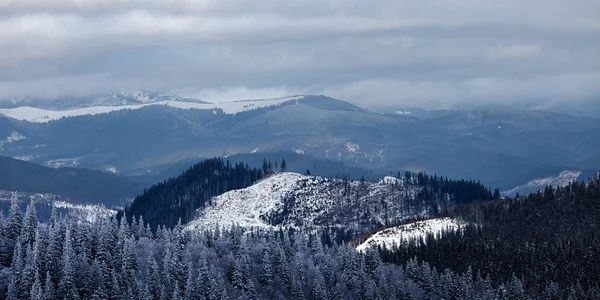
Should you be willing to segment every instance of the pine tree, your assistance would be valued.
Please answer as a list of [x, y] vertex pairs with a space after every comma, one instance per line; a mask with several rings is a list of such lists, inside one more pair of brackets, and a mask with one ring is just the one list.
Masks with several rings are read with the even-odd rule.
[[73, 263], [74, 255], [72, 243], [73, 243], [71, 235], [71, 227], [69, 226], [66, 230], [62, 257], [61, 262], [61, 267], [59, 285], [59, 294], [61, 298], [71, 299], [74, 295], [75, 285], [75, 272], [73, 267]]
[[[16, 242], [21, 232], [22, 227], [23, 223], [23, 219], [19, 205], [19, 201], [16, 192], [12, 196], [11, 201], [11, 205], [8, 217], [6, 221], [6, 225], [3, 231], [4, 239], [3, 245], [6, 249], [3, 255], [5, 261], [1, 264], [8, 266], [12, 260]], [[24, 251], [25, 249], [20, 250]]]
[[280, 167], [281, 167], [281, 171], [284, 172], [286, 171], [287, 167], [287, 165], [285, 159], [282, 159]]
[[26, 211], [25, 217], [23, 221], [23, 225], [21, 229], [20, 235], [22, 239], [25, 244], [33, 245], [35, 238], [38, 223], [36, 210], [34, 200], [31, 200], [30, 204], [28, 204]]
[[269, 287], [273, 282], [272, 266], [271, 261], [271, 257], [270, 252], [268, 248], [264, 248], [263, 251], [261, 262], [262, 266], [262, 272], [259, 283], [264, 287]]
[[31, 288], [29, 295], [31, 300], [43, 300], [44, 298], [44, 293], [41, 282], [40, 277], [38, 272], [36, 272], [35, 279], [35, 280]]
[[45, 300], [51, 300], [56, 299], [57, 295], [56, 294], [54, 284], [51, 276], [50, 271], [47, 271], [46, 276], [44, 287], [44, 291], [43, 298]]

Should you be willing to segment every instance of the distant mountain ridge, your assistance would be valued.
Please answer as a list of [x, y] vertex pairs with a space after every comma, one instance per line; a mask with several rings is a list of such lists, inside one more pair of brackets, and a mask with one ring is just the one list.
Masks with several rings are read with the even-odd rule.
[[81, 108], [99, 106], [116, 106], [131, 105], [149, 103], [164, 101], [174, 101], [200, 103], [210, 103], [200, 100], [191, 98], [187, 98], [172, 94], [153, 91], [141, 90], [140, 91], [130, 92], [105, 93], [96, 95], [76, 97], [64, 97], [53, 99], [28, 98], [16, 100], [17, 99], [0, 99], [0, 108], [8, 109], [26, 106], [42, 109], [55, 110], [64, 110]]
[[181, 162], [209, 157], [230, 157], [235, 155], [286, 152], [340, 161], [350, 166], [381, 171], [407, 170], [446, 174], [453, 178], [478, 178], [490, 186], [500, 186], [504, 191], [534, 179], [552, 176], [564, 170], [600, 169], [600, 119], [578, 117], [562, 114], [519, 109], [502, 106], [492, 106], [462, 111], [445, 111], [406, 115], [376, 113], [334, 98], [306, 95], [283, 98], [211, 104], [171, 101], [180, 106], [139, 104], [132, 109], [109, 107], [106, 112], [70, 116], [64, 112], [38, 124], [0, 116], [0, 154], [51, 166], [70, 166], [112, 171], [122, 174], [150, 174]]
[[144, 186], [132, 180], [103, 172], [93, 170], [70, 168], [63, 168], [55, 169], [6, 157], [0, 156], [0, 190], [42, 194], [51, 194], [59, 196], [62, 201], [68, 201], [73, 204], [103, 204], [108, 207], [120, 207], [128, 203], [128, 199], [132, 199], [139, 193], [143, 191]]

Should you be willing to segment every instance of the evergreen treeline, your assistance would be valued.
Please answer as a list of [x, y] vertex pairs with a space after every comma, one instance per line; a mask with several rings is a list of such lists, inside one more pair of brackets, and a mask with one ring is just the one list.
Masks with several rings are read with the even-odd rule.
[[[250, 168], [247, 164], [241, 163], [232, 164], [220, 158], [213, 158], [201, 162], [191, 167], [182, 174], [146, 189], [143, 194], [135, 198], [132, 204], [119, 213], [118, 218], [124, 214], [128, 216], [143, 216], [154, 231], [160, 224], [172, 228], [180, 218], [183, 224], [188, 223], [193, 217], [196, 210], [206, 204], [210, 204], [211, 198], [222, 194], [231, 190], [245, 188], [276, 171], [286, 171], [287, 164], [284, 158], [281, 162], [273, 162], [264, 160], [260, 169]], [[398, 171], [397, 178], [404, 180], [404, 184], [419, 187], [420, 190], [414, 199], [398, 198], [398, 202], [412, 201], [406, 204], [414, 208], [427, 207], [433, 207], [431, 214], [436, 215], [439, 206], [453, 205], [478, 200], [488, 200], [500, 197], [495, 195], [479, 182], [461, 180], [457, 181], [437, 176], [429, 176], [425, 173], [414, 173], [406, 172], [403, 178]], [[348, 180], [344, 180], [339, 183], [346, 186], [339, 200], [339, 205], [350, 204], [349, 209], [340, 209], [333, 213], [336, 219], [352, 210], [364, 224], [364, 231], [404, 219], [409, 210], [400, 212], [392, 210], [386, 215], [385, 224], [374, 222], [368, 218], [370, 214], [364, 212], [376, 210], [377, 206], [361, 207], [354, 200], [361, 198], [366, 192], [367, 185], [359, 185], [353, 191]], [[290, 209], [284, 210], [272, 220], [273, 225], [287, 217], [286, 212]], [[350, 225], [357, 234], [364, 233]], [[286, 204], [293, 203], [291, 198], [286, 200]], [[383, 205], [383, 209], [387, 209], [390, 205]]]
[[[499, 189], [495, 188], [494, 193], [478, 181], [468, 180], [454, 180], [435, 175], [429, 175], [425, 172], [413, 173], [406, 170], [403, 179], [406, 184], [415, 184], [423, 188], [416, 198], [421, 199], [429, 199], [439, 197], [443, 195], [449, 195], [451, 201], [456, 204], [460, 204], [469, 203], [475, 201], [481, 201], [497, 199], [501, 197]], [[399, 172], [397, 177], [400, 178]]]
[[[224, 193], [228, 191], [248, 187], [274, 170], [270, 163], [265, 162], [266, 167], [262, 169], [249, 168], [246, 164], [240, 163], [233, 165], [220, 158], [213, 158], [201, 162], [191, 167], [178, 177], [169, 179], [161, 183], [154, 185], [135, 198], [131, 205], [124, 209], [124, 213], [129, 216], [143, 216], [147, 222], [151, 224], [153, 231], [161, 224], [172, 228], [180, 218], [185, 224], [192, 218], [196, 209], [201, 207], [213, 197]], [[123, 213], [121, 212], [118, 217], [120, 218]]]
[[439, 269], [448, 268], [456, 272], [463, 272], [470, 268], [488, 276], [495, 286], [514, 277], [522, 279], [530, 296], [546, 299], [578, 299], [583, 298], [600, 299], [600, 207], [600, 179], [596, 177], [587, 183], [575, 182], [567, 186], [557, 188], [547, 187], [545, 191], [514, 199], [475, 203], [458, 207], [448, 215], [465, 220], [472, 223], [465, 231], [445, 233], [442, 238], [436, 240], [430, 237], [423, 243], [419, 241], [398, 249], [381, 250], [384, 261], [402, 263], [412, 258], [426, 261]]
[[[34, 205], [29, 205], [24, 217], [14, 202], [8, 218], [2, 218], [0, 224], [3, 261], [0, 276], [0, 294], [3, 299], [162, 299], [166, 300], [195, 299], [522, 299], [527, 290], [516, 276], [499, 288], [494, 288], [489, 281], [469, 270], [462, 274], [446, 270], [441, 272], [425, 263], [410, 260], [403, 266], [382, 263], [378, 251], [371, 249], [362, 254], [347, 246], [323, 246], [321, 240], [312, 235], [290, 231], [244, 231], [241, 227], [195, 233], [183, 231], [179, 224], [172, 229], [159, 228], [155, 235], [142, 220], [136, 220], [130, 227], [123, 217], [120, 223], [114, 218], [99, 219], [93, 223], [79, 223], [53, 216], [48, 224], [38, 224]], [[11, 255], [7, 257], [7, 248], [13, 248]]]

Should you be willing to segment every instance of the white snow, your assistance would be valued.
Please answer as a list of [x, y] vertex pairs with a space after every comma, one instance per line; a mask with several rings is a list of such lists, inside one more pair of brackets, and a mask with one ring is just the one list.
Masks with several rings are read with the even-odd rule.
[[397, 184], [401, 185], [403, 184], [403, 180], [392, 176], [385, 176], [380, 182], [380, 183], [385, 184]]
[[73, 167], [77, 167], [81, 162], [82, 158], [80, 157], [76, 157], [74, 158], [69, 158], [57, 159], [46, 161], [43, 165], [53, 168]]
[[28, 203], [32, 201], [36, 203], [44, 203], [59, 208], [66, 209], [69, 216], [77, 220], [82, 221], [92, 222], [100, 218], [102, 218], [116, 215], [117, 211], [115, 210], [109, 209], [100, 204], [96, 205], [87, 205], [75, 204], [68, 202], [68, 199], [59, 195], [44, 193], [17, 192], [13, 191], [0, 190], [0, 201], [8, 202], [15, 198], [22, 202]]
[[105, 171], [109, 172], [114, 174], [118, 172], [117, 168], [114, 166], [110, 165], [105, 167]]
[[2, 140], [0, 140], [0, 150], [3, 150], [3, 146], [4, 144], [8, 144], [23, 140], [28, 139], [29, 138], [22, 135], [22, 134], [16, 131], [12, 131], [10, 135], [4, 139]]
[[9, 136], [4, 140], [8, 143], [16, 142], [18, 141], [27, 139], [28, 138], [24, 136], [20, 133], [16, 131], [12, 131], [10, 136]]
[[260, 148], [256, 148], [252, 150], [251, 153], [252, 154], [257, 153], [257, 152], [259, 149]]
[[94, 222], [99, 219], [114, 216], [118, 213], [116, 210], [109, 209], [101, 205], [87, 205], [73, 204], [68, 202], [62, 201], [54, 201], [53, 206], [57, 208], [65, 208], [70, 210], [70, 214], [75, 214], [79, 220], [84, 220], [88, 222]]
[[360, 148], [360, 146], [359, 145], [355, 143], [350, 143], [350, 142], [346, 144], [347, 149], [349, 152], [356, 153]]
[[42, 156], [40, 155], [22, 155], [24, 156], [20, 156], [12, 157], [15, 159], [25, 161], [30, 161], [38, 158]]
[[370, 247], [376, 246], [389, 247], [400, 246], [407, 243], [411, 240], [422, 238], [424, 239], [428, 234], [432, 234], [438, 239], [443, 231], [455, 231], [467, 225], [465, 222], [450, 218], [438, 218], [436, 219], [431, 219], [398, 226], [382, 230], [374, 234], [356, 248], [359, 251], [363, 251]]
[[[195, 218], [185, 227], [189, 230], [199, 230], [214, 229], [217, 224], [228, 227], [237, 224], [244, 227], [278, 228], [283, 227], [294, 227], [313, 228], [328, 224], [332, 226], [344, 225], [359, 226], [355, 217], [368, 208], [370, 221], [385, 224], [388, 216], [394, 216], [395, 220], [427, 216], [427, 210], [415, 209], [405, 212], [409, 205], [403, 200], [414, 199], [420, 188], [407, 187], [379, 182], [344, 181], [340, 179], [335, 179], [310, 176], [289, 172], [281, 172], [273, 175], [247, 188], [231, 191], [211, 199], [211, 203], [197, 210]], [[274, 223], [268, 223], [269, 217], [280, 214], [284, 208], [288, 209], [283, 218]]]
[[549, 177], [537, 179], [528, 182], [528, 183], [503, 192], [502, 194], [506, 196], [512, 195], [518, 192], [523, 193], [527, 193], [536, 192], [543, 189], [547, 186], [551, 186], [555, 187], [560, 186], [565, 186], [572, 182], [577, 180], [582, 173], [581, 171], [567, 170], [561, 172], [558, 176]]
[[[227, 114], [235, 114], [250, 110], [277, 105], [289, 101], [302, 99], [304, 96], [296, 96], [292, 97], [287, 97], [271, 99], [251, 100], [220, 103], [205, 103], [174, 101], [164, 101], [150, 102], [141, 104], [112, 106], [95, 106], [68, 110], [58, 111], [48, 110], [31, 107], [20, 107], [8, 109], [0, 109], [0, 114], [19, 120], [40, 123], [44, 123], [66, 117], [70, 117], [86, 115], [93, 115], [102, 114], [125, 109], [137, 109], [148, 106], [155, 105], [160, 105], [183, 109], [197, 109], [201, 110], [220, 109]], [[143, 96], [137, 100], [146, 100]]]
[[275, 209], [277, 204], [280, 204], [285, 195], [295, 188], [298, 180], [310, 177], [296, 173], [286, 172], [272, 176], [256, 184], [244, 189], [230, 191], [217, 197], [213, 198], [214, 205], [206, 207], [198, 218], [187, 225], [187, 228], [213, 228], [217, 224], [228, 226], [235, 224], [247, 227], [271, 227], [266, 222], [260, 219], [260, 216], [269, 212]]
[[398, 110], [394, 112], [394, 114], [399, 115], [401, 115], [406, 116], [411, 115], [412, 112], [410, 111], [402, 110]]
[[295, 149], [294, 151], [296, 154], [303, 155], [305, 154], [305, 151], [301, 149]]

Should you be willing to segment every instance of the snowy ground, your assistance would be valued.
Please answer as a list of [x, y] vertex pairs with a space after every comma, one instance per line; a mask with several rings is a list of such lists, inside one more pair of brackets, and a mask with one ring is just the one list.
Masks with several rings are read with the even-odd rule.
[[3, 146], [4, 144], [8, 144], [16, 142], [27, 139], [29, 138], [22, 135], [22, 134], [16, 131], [12, 131], [10, 135], [4, 139], [2, 140], [0, 140], [0, 150], [3, 150]]
[[0, 114], [19, 120], [23, 120], [31, 122], [44, 123], [66, 117], [101, 114], [126, 109], [138, 109], [146, 106], [159, 105], [173, 107], [183, 109], [200, 109], [204, 110], [213, 109], [220, 109], [227, 114], [235, 114], [241, 112], [280, 104], [289, 101], [302, 99], [304, 96], [295, 96], [293, 97], [287, 97], [271, 99], [240, 101], [220, 103], [204, 103], [176, 101], [161, 101], [132, 105], [106, 106], [96, 106], [60, 111], [48, 110], [31, 107], [20, 107], [9, 109], [0, 109]]
[[54, 201], [53, 203], [54, 207], [59, 208], [63, 208], [68, 209], [69, 215], [74, 216], [81, 221], [86, 221], [92, 223], [99, 219], [114, 216], [118, 213], [116, 210], [109, 209], [101, 205], [84, 205], [74, 204], [64, 201]]
[[402, 244], [414, 239], [424, 238], [429, 234], [434, 234], [437, 238], [441, 233], [443, 231], [455, 231], [466, 225], [464, 222], [449, 218], [440, 218], [436, 219], [425, 220], [390, 228], [378, 232], [370, 237], [364, 242], [357, 247], [357, 250], [362, 252], [369, 247], [375, 246], [392, 247], [395, 245], [399, 246]]
[[194, 220], [187, 225], [188, 228], [213, 228], [218, 223], [225, 226], [236, 224], [247, 227], [270, 227], [265, 221], [260, 219], [260, 216], [274, 210], [281, 202], [285, 196], [297, 187], [298, 180], [310, 177], [296, 173], [281, 173], [275, 176], [272, 176], [247, 188], [238, 190], [234, 190], [213, 198], [214, 205], [206, 207], [198, 218]]
[[89, 205], [76, 204], [70, 203], [68, 199], [59, 195], [44, 193], [21, 192], [0, 190], [0, 202], [4, 202], [4, 207], [9, 207], [10, 203], [14, 198], [18, 199], [19, 203], [29, 204], [32, 200], [36, 205], [44, 205], [53, 206], [57, 208], [64, 209], [68, 215], [76, 220], [83, 221], [92, 222], [100, 218], [112, 216], [116, 215], [117, 211], [112, 209], [108, 209], [102, 205], [89, 204]]
[[216, 224], [227, 227], [236, 224], [245, 227], [292, 227], [301, 228], [327, 226], [342, 226], [360, 230], [367, 226], [427, 215], [428, 210], [414, 204], [409, 204], [419, 190], [415, 187], [406, 187], [389, 178], [376, 182], [342, 181], [344, 180], [302, 175], [297, 173], [283, 172], [271, 176], [247, 188], [228, 192], [212, 199], [212, 203], [198, 210], [194, 219], [187, 225], [186, 229], [214, 229]]
[[81, 162], [82, 158], [80, 157], [76, 157], [74, 158], [67, 158], [59, 159], [49, 160], [43, 163], [43, 165], [48, 167], [55, 168], [73, 167], [77, 167]]
[[533, 180], [524, 185], [516, 187], [512, 189], [503, 192], [502, 194], [506, 196], [513, 196], [517, 193], [523, 194], [527, 194], [536, 192], [542, 190], [547, 186], [551, 186], [555, 187], [560, 186], [565, 186], [572, 182], [577, 180], [582, 173], [583, 172], [577, 171], [567, 170], [562, 172], [557, 176], [538, 179]]

